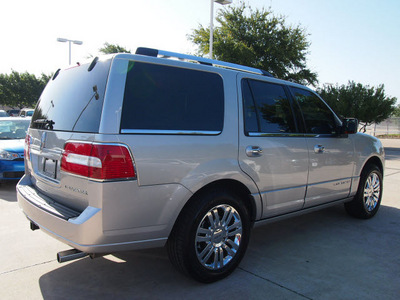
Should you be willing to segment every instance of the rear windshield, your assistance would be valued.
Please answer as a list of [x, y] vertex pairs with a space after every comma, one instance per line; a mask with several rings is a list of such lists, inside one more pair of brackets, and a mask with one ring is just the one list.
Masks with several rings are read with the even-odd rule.
[[64, 131], [83, 132], [98, 133], [106, 83], [109, 71], [111, 59], [104, 61], [98, 61], [92, 70], [89, 72], [89, 64], [74, 67], [56, 72], [45, 88], [39, 100], [34, 113], [32, 117], [31, 128], [55, 130], [56, 131]]

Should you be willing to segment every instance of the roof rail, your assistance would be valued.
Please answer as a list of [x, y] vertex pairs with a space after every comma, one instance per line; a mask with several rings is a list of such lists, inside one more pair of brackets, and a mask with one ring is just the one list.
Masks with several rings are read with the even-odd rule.
[[135, 54], [155, 57], [172, 58], [170, 57], [176, 58], [180, 60], [193, 61], [198, 63], [212, 66], [216, 66], [230, 69], [242, 71], [250, 73], [273, 77], [273, 75], [268, 72], [261, 69], [253, 68], [237, 64], [226, 62], [190, 55], [172, 52], [161, 50], [149, 48], [142, 47], [138, 47]]

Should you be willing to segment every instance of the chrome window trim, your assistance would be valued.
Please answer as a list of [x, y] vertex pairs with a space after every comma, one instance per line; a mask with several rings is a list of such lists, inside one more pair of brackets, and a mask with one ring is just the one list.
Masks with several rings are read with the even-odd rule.
[[249, 131], [248, 136], [253, 137], [305, 137], [305, 134], [303, 133], [272, 133], [254, 132], [250, 132]]
[[273, 133], [255, 132], [248, 132], [246, 135], [250, 137], [296, 137], [315, 138], [334, 138], [339, 136], [340, 135], [332, 134], [321, 134], [301, 133]]
[[152, 134], [157, 135], [155, 134], [166, 135], [217, 135], [221, 134], [222, 131], [215, 131], [187, 130], [157, 130], [137, 129], [121, 129], [121, 133], [124, 134]]

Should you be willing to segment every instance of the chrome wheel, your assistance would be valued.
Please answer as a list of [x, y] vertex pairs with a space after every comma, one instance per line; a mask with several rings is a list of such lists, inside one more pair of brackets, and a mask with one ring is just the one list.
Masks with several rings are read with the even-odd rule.
[[368, 177], [365, 184], [364, 191], [364, 202], [366, 209], [370, 212], [374, 210], [377, 205], [380, 198], [381, 188], [381, 184], [379, 176], [374, 172], [372, 172]]
[[243, 231], [241, 218], [238, 212], [230, 205], [223, 204], [214, 207], [208, 211], [201, 221], [196, 231], [195, 244], [196, 255], [201, 265], [211, 270], [219, 270], [229, 263], [236, 255], [240, 245]]
[[365, 166], [361, 174], [358, 188], [357, 192], [352, 201], [345, 203], [345, 208], [348, 213], [353, 216], [359, 218], [363, 219], [367, 219], [371, 218], [378, 212], [380, 205], [382, 196], [383, 188], [383, 177], [381, 169], [377, 166], [371, 163]]

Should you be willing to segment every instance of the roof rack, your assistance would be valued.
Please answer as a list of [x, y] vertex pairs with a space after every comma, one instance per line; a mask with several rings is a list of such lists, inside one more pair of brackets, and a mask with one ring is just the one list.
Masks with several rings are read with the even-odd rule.
[[242, 71], [250, 73], [262, 75], [270, 77], [274, 76], [268, 72], [261, 69], [253, 68], [237, 64], [226, 62], [190, 55], [172, 52], [161, 50], [142, 47], [137, 48], [135, 55], [136, 54], [155, 57], [169, 58], [173, 57], [184, 61], [193, 61], [198, 63], [212, 66], [216, 66], [230, 69]]

